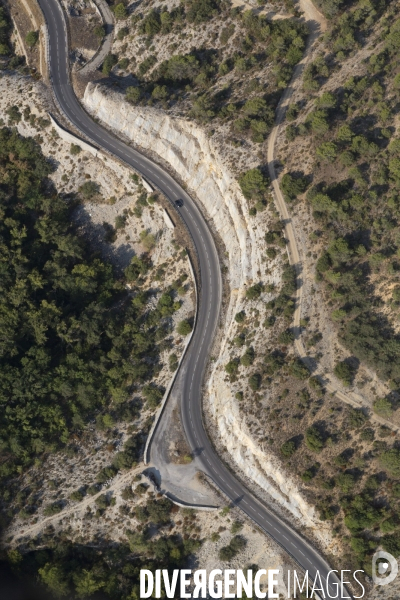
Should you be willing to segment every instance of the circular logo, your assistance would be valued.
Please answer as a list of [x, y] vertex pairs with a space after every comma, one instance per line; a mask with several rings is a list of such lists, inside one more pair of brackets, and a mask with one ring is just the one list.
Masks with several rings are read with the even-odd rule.
[[391, 554], [384, 551], [379, 551], [374, 554], [372, 561], [372, 577], [375, 585], [386, 585], [394, 581], [398, 573], [398, 564], [396, 559]]

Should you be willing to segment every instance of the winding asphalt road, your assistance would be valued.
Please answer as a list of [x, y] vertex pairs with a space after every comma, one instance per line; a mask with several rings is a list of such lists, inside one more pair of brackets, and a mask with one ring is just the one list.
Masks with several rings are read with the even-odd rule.
[[196, 328], [183, 365], [187, 374], [182, 389], [182, 413], [183, 423], [190, 447], [199, 456], [205, 471], [230, 501], [242, 509], [263, 531], [274, 539], [313, 579], [318, 571], [328, 597], [348, 598], [346, 591], [335, 596], [336, 573], [331, 574], [327, 583], [330, 567], [319, 553], [303, 538], [254, 497], [220, 460], [208, 438], [203, 425], [201, 396], [204, 374], [220, 312], [222, 287], [220, 266], [214, 241], [203, 217], [195, 204], [185, 191], [166, 171], [101, 127], [84, 111], [75, 95], [69, 79], [68, 50], [68, 37], [65, 19], [58, 0], [37, 0], [46, 18], [49, 39], [48, 58], [52, 87], [58, 103], [67, 119], [99, 148], [111, 153], [143, 175], [154, 187], [159, 189], [174, 205], [176, 200], [183, 200], [183, 206], [178, 210], [190, 233], [198, 256], [201, 277]]

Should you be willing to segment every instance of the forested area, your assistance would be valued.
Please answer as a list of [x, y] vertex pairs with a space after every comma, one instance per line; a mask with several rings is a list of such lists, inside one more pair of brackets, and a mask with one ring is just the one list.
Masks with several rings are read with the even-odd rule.
[[9, 14], [4, 6], [0, 6], [0, 71], [6, 68], [17, 69], [26, 74], [30, 71], [25, 68], [25, 57], [15, 55], [13, 46], [11, 42], [11, 35], [13, 28], [12, 21]]
[[[294, 65], [302, 58], [308, 27], [295, 20], [287, 19], [270, 21], [263, 15], [256, 15], [250, 10], [243, 12], [225, 2], [209, 0], [185, 3], [171, 10], [157, 7], [144, 15], [140, 10], [134, 11], [130, 20], [117, 34], [122, 41], [132, 32], [148, 46], [158, 39], [169, 35], [174, 39], [185, 26], [220, 23], [219, 39], [193, 46], [191, 52], [182, 54], [172, 52], [169, 58], [160, 62], [156, 54], [150, 54], [141, 63], [119, 56], [108, 56], [103, 69], [107, 74], [117, 62], [120, 69], [134, 68], [137, 84], [127, 88], [126, 97], [133, 104], [161, 106], [166, 109], [179, 107], [183, 103], [181, 110], [202, 123], [229, 123], [234, 135], [260, 143], [265, 140], [272, 126], [275, 108], [280, 96], [280, 90], [285, 87], [290, 79]], [[266, 84], [258, 80], [260, 73], [267, 65], [271, 69]], [[245, 74], [249, 85], [238, 82]], [[121, 12], [121, 18], [126, 19], [128, 15]]]
[[[283, 178], [284, 190], [289, 201], [308, 188], [306, 196], [319, 229], [314, 235], [316, 243], [321, 240], [326, 248], [317, 261], [317, 280], [324, 281], [327, 301], [331, 307], [332, 320], [338, 324], [340, 340], [354, 355], [378, 373], [382, 379], [389, 380], [394, 389], [400, 387], [400, 339], [393, 324], [398, 318], [398, 289], [400, 266], [399, 182], [400, 178], [398, 165], [399, 145], [395, 126], [398, 109], [399, 87], [398, 61], [400, 20], [396, 20], [397, 12], [395, 3], [368, 2], [355, 4], [334, 18], [325, 37], [326, 54], [321, 54], [315, 62], [307, 67], [302, 88], [311, 98], [305, 116], [300, 105], [292, 105], [287, 112], [288, 127], [285, 134], [290, 142], [310, 135], [315, 159], [313, 174], [307, 181], [298, 174], [288, 174]], [[332, 79], [343, 61], [365, 46], [372, 36], [376, 37], [377, 50], [370, 51], [357, 70], [335, 89], [318, 93], [321, 86]], [[384, 283], [390, 293], [378, 292], [378, 286]]]
[[4, 7], [0, 7], [0, 56], [9, 56], [11, 53], [10, 37], [12, 28], [11, 21]]
[[[13, 517], [36, 523], [37, 508], [42, 507], [44, 517], [56, 516], [65, 506], [67, 500], [56, 493], [57, 481], [36, 481], [33, 477], [27, 487], [19, 476], [32, 465], [38, 466], [45, 457], [61, 449], [69, 455], [75, 448], [71, 443], [90, 422], [100, 431], [110, 431], [116, 419], [130, 420], [138, 418], [142, 404], [151, 411], [158, 407], [163, 391], [151, 381], [161, 368], [159, 353], [170, 330], [170, 318], [180, 305], [169, 287], [150, 308], [150, 293], [143, 287], [144, 277], [152, 265], [149, 256], [136, 256], [124, 274], [117, 274], [77, 231], [72, 215], [78, 200], [73, 194], [65, 198], [58, 195], [48, 177], [53, 168], [33, 139], [20, 136], [16, 130], [1, 128], [0, 133], [0, 367], [2, 375], [0, 383], [0, 472], [2, 483], [2, 527]], [[54, 529], [51, 524], [28, 542], [21, 537], [16, 549], [9, 550], [0, 566], [3, 584], [10, 576], [29, 583], [30, 591], [37, 584], [39, 597], [64, 598], [92, 597], [99, 592], [102, 598], [126, 599], [139, 597], [139, 568], [180, 568], [200, 545], [200, 536], [190, 534], [195, 515], [190, 510], [182, 516], [187, 535], [169, 532], [178, 509], [169, 500], [158, 497], [142, 484], [141, 498], [138, 490], [134, 508], [131, 503], [135, 496], [130, 485], [122, 491], [120, 511], [127, 523], [123, 538], [117, 543], [86, 540], [76, 544], [71, 527]], [[102, 486], [121, 469], [128, 470], [140, 460], [151, 419], [140, 426], [128, 428], [131, 434], [114, 454], [112, 462], [97, 473], [97, 481], [70, 492], [69, 502], [78, 504], [96, 494], [92, 505], [82, 519], [109, 520], [108, 513], [117, 501]], [[48, 489], [47, 504], [43, 505], [44, 486]], [[144, 400], [133, 399], [136, 390]], [[189, 324], [182, 320], [181, 329]]]
[[[9, 550], [6, 563], [0, 563], [0, 572], [3, 582], [12, 575], [16, 580], [30, 581], [29, 593], [33, 596], [35, 589], [41, 599], [49, 593], [51, 600], [59, 600], [63, 598], [96, 598], [120, 600], [133, 600], [139, 597], [139, 579], [140, 569], [150, 569], [153, 573], [157, 569], [164, 568], [170, 571], [184, 567], [187, 563], [188, 557], [200, 548], [201, 542], [193, 536], [168, 533], [169, 526], [179, 510], [168, 500], [149, 500], [141, 512], [146, 516], [140, 520], [145, 524], [134, 531], [126, 529], [123, 542], [110, 544], [91, 544], [85, 545], [71, 543], [66, 532], [55, 533], [51, 527], [31, 543], [31, 549], [22, 553], [18, 549]], [[190, 531], [195, 520], [192, 510], [183, 511], [184, 529]]]
[[[79, 432], [95, 414], [108, 408], [129, 410], [133, 390], [151, 379], [160, 369], [158, 343], [166, 336], [165, 317], [175, 311], [174, 302], [167, 292], [153, 309], [149, 310], [147, 292], [134, 287], [128, 296], [124, 278], [115, 274], [111, 265], [103, 261], [76, 232], [70, 216], [75, 205], [59, 197], [46, 180], [51, 168], [34, 141], [4, 127], [0, 132], [0, 200], [1, 204], [0, 235], [1, 270], [0, 281], [0, 358], [1, 364], [0, 399], [2, 407], [0, 418], [1, 457], [0, 474], [2, 478], [10, 477], [31, 464], [35, 456], [58, 449], [68, 441], [71, 432]], [[138, 274], [133, 277], [130, 269], [128, 273], [130, 280], [137, 280]]]
[[[305, 201], [313, 216], [308, 257], [316, 259], [316, 280], [322, 290], [341, 342], [353, 356], [353, 361], [337, 361], [333, 371], [346, 387], [353, 383], [358, 359], [389, 384], [394, 393], [373, 402], [373, 411], [388, 420], [398, 406], [397, 395], [400, 385], [400, 337], [398, 331], [400, 288], [400, 265], [399, 142], [397, 133], [400, 81], [398, 54], [400, 47], [400, 22], [397, 4], [375, 1], [346, 3], [323, 1], [318, 4], [329, 19], [328, 28], [319, 47], [319, 52], [304, 70], [301, 89], [286, 113], [286, 141], [281, 154], [289, 166], [281, 179], [281, 187], [290, 208], [299, 216], [296, 205]], [[328, 396], [316, 378], [310, 377], [307, 386], [293, 394], [293, 389], [282, 390], [278, 407], [269, 409], [269, 419], [278, 421], [284, 416], [292, 418], [290, 436], [275, 429], [268, 441], [273, 445], [281, 441], [280, 454], [294, 472], [298, 473], [322, 520], [331, 521], [333, 534], [342, 540], [346, 562], [370, 572], [371, 554], [380, 546], [397, 556], [400, 550], [400, 451], [393, 431], [370, 420], [368, 411], [345, 407]], [[306, 320], [302, 337], [318, 362], [318, 343], [322, 337], [318, 329], [308, 332]], [[285, 331], [279, 341], [289, 343], [290, 338]], [[291, 375], [301, 380], [302, 374], [292, 369]], [[310, 153], [313, 160], [302, 170]], [[281, 363], [281, 373], [289, 372]]]

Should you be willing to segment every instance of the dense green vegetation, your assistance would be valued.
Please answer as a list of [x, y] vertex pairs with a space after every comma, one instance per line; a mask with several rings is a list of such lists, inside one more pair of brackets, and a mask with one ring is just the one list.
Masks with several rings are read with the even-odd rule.
[[10, 18], [6, 12], [4, 7], [0, 7], [0, 56], [9, 56], [11, 53], [10, 36], [12, 27]]
[[[170, 523], [173, 504], [166, 500], [151, 500], [142, 508], [147, 517], [142, 520], [150, 523], [136, 531], [125, 530], [124, 542], [98, 548], [98, 543], [88, 546], [73, 544], [68, 538], [68, 534], [63, 532], [57, 535], [52, 532], [44, 533], [32, 542], [28, 551], [11, 550], [8, 554], [8, 564], [16, 577], [30, 582], [30, 591], [37, 585], [42, 594], [50, 592], [53, 599], [69, 598], [100, 597], [95, 594], [101, 590], [101, 598], [117, 600], [139, 599], [139, 575], [141, 567], [154, 571], [162, 567], [170, 570], [184, 568], [190, 555], [200, 547], [201, 542], [188, 535], [170, 535], [162, 528]], [[195, 519], [185, 515], [184, 521], [189, 529]], [[153, 535], [155, 526], [158, 534]], [[0, 563], [0, 569], [6, 567]], [[38, 545], [41, 549], [33, 549]]]
[[[308, 103], [313, 107], [304, 120], [299, 106], [292, 106], [287, 114], [292, 123], [286, 130], [290, 141], [298, 136], [311, 136], [315, 162], [313, 181], [307, 192], [307, 200], [311, 206], [325, 249], [317, 263], [317, 280], [324, 281], [327, 299], [332, 309], [332, 319], [337, 323], [342, 343], [358, 358], [377, 372], [382, 379], [391, 380], [393, 388], [400, 387], [400, 337], [393, 332], [392, 319], [398, 319], [398, 304], [396, 287], [388, 300], [382, 300], [376, 286], [385, 278], [387, 288], [397, 283], [400, 270], [400, 218], [398, 193], [400, 177], [399, 160], [400, 144], [394, 133], [398, 99], [397, 55], [400, 46], [398, 38], [400, 20], [396, 20], [396, 9], [393, 2], [387, 8], [379, 2], [357, 4], [334, 18], [325, 39], [329, 58], [321, 56], [305, 73], [304, 88], [314, 98]], [[342, 61], [363, 45], [368, 37], [376, 35], [382, 43], [377, 52], [372, 52], [361, 64], [361, 68], [334, 90], [317, 95], [320, 87], [340, 65]], [[283, 179], [287, 199], [293, 199], [305, 190], [304, 178], [288, 174]], [[348, 365], [337, 365], [337, 375], [348, 385], [353, 377]], [[384, 314], [382, 310], [385, 306], [390, 310]]]
[[[268, 21], [265, 16], [254, 15], [252, 11], [241, 12], [222, 1], [206, 0], [187, 1], [169, 12], [166, 8], [154, 9], [144, 15], [136, 10], [133, 14], [130, 27], [140, 36], [147, 36], [143, 39], [148, 47], [156, 37], [179, 32], [186, 24], [197, 23], [218, 19], [226, 24], [220, 35], [220, 44], [207, 43], [200, 47], [194, 47], [189, 54], [173, 54], [154, 68], [157, 62], [157, 54], [150, 54], [137, 66], [135, 73], [137, 85], [128, 87], [126, 94], [127, 99], [134, 104], [160, 104], [166, 109], [185, 101], [185, 111], [201, 123], [214, 121], [231, 123], [233, 135], [249, 136], [256, 142], [263, 142], [272, 126], [276, 104], [279, 98], [279, 88], [284, 88], [290, 78], [294, 66], [302, 57], [307, 31], [305, 26], [294, 20], [284, 20]], [[272, 67], [267, 86], [261, 85], [255, 77], [267, 62]], [[235, 32], [234, 49], [227, 52], [225, 45]], [[247, 82], [239, 81], [245, 73]]]
[[[0, 401], [3, 407], [0, 418], [1, 477], [11, 476], [30, 464], [35, 456], [54, 450], [67, 442], [71, 433], [82, 429], [90, 416], [109, 408], [130, 413], [132, 391], [153, 377], [159, 371], [158, 346], [166, 335], [166, 320], [179, 306], [167, 291], [153, 310], [148, 309], [146, 292], [134, 288], [129, 296], [126, 291], [124, 278], [116, 276], [111, 266], [100, 259], [74, 230], [70, 214], [74, 207], [49, 189], [46, 178], [51, 169], [34, 141], [4, 128], [0, 132], [0, 253], [1, 261], [0, 360], [1, 364]], [[118, 458], [118, 468], [136, 459], [135, 441]], [[141, 273], [144, 260], [127, 269], [130, 281], [134, 280], [133, 269]]]
[[[296, 165], [280, 179], [287, 203], [307, 202], [313, 213], [314, 225], [311, 241], [323, 249], [316, 263], [316, 279], [323, 287], [326, 301], [342, 342], [355, 358], [335, 363], [334, 374], [348, 387], [357, 375], [357, 358], [389, 382], [394, 391], [400, 388], [400, 337], [395, 333], [399, 312], [400, 239], [399, 168], [400, 145], [396, 133], [399, 93], [398, 59], [400, 22], [395, 3], [367, 2], [349, 3], [321, 0], [319, 4], [330, 20], [319, 54], [303, 73], [303, 100], [289, 106], [286, 115], [286, 161]], [[312, 502], [316, 504], [321, 519], [331, 521], [333, 533], [342, 539], [346, 563], [370, 573], [371, 555], [380, 546], [397, 556], [400, 551], [399, 506], [400, 448], [393, 431], [369, 421], [368, 411], [345, 408], [327, 396], [317, 378], [308, 378], [308, 387], [293, 393], [293, 382], [281, 393], [277, 407], [268, 408], [270, 420], [286, 418], [291, 421], [285, 436], [274, 426], [268, 442], [278, 447], [288, 466], [300, 475]], [[396, 393], [374, 401], [373, 411], [389, 420], [397, 406]], [[315, 162], [304, 176], [295, 152], [311, 154]], [[322, 335], [316, 330], [303, 333], [307, 348], [317, 348]], [[292, 361], [289, 373], [301, 381], [300, 361]], [[277, 341], [291, 341], [284, 330]], [[365, 48], [362, 61], [356, 52]], [[267, 234], [271, 243], [275, 238], [272, 232]], [[284, 361], [280, 372], [287, 374]], [[345, 60], [347, 65], [343, 74], [341, 68]], [[323, 87], [329, 81], [329, 92]]]

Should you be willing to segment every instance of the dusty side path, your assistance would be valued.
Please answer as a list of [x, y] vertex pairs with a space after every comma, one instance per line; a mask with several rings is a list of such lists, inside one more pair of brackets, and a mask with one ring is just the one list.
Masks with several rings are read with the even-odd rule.
[[[294, 84], [301, 75], [312, 54], [315, 43], [319, 37], [327, 28], [327, 21], [310, 0], [300, 0], [300, 7], [303, 12], [310, 31], [306, 49], [302, 60], [295, 68], [292, 79], [281, 98], [277, 108], [275, 124], [268, 141], [267, 160], [276, 203], [280, 215], [285, 227], [285, 236], [288, 241], [287, 248], [290, 264], [295, 267], [298, 280], [298, 285], [296, 293], [296, 305], [293, 322], [297, 336], [295, 340], [295, 347], [298, 355], [306, 364], [310, 363], [300, 332], [301, 307], [303, 298], [303, 286], [301, 280], [303, 266], [301, 261], [292, 220], [280, 188], [275, 166], [275, 160], [276, 142], [279, 128], [284, 120], [285, 114], [294, 90]], [[324, 380], [324, 384], [328, 392], [335, 394], [340, 400], [354, 407], [359, 408], [365, 405], [362, 397], [354, 392], [344, 393], [318, 371], [314, 373]], [[371, 420], [386, 426], [399, 433], [400, 428], [389, 421], [375, 414], [371, 414]]]

